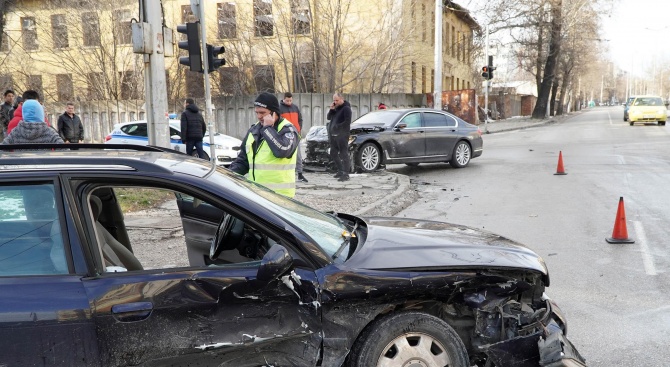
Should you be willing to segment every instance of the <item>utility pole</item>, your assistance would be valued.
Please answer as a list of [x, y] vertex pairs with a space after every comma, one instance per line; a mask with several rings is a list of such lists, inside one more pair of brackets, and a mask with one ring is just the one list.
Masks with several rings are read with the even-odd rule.
[[435, 68], [433, 96], [434, 108], [440, 110], [442, 109], [442, 72], [443, 58], [442, 51], [443, 53], [442, 45], [443, 23], [443, 0], [435, 0], [435, 25], [434, 66]]
[[[489, 105], [488, 100], [490, 81], [487, 77], [485, 83], [485, 104], [484, 108], [485, 116], [485, 133], [489, 134], [488, 127], [488, 114], [489, 112], [488, 107]], [[485, 57], [486, 55], [487, 64], [489, 67], [492, 63], [489, 57], [489, 25], [487, 24], [486, 28]]]
[[602, 103], [603, 97], [604, 78], [604, 75], [601, 75], [601, 83], [600, 94], [600, 98], [599, 103]]
[[150, 47], [150, 52], [144, 54], [145, 98], [145, 107], [148, 132], [149, 144], [164, 147], [170, 147], [169, 129], [166, 115], [167, 111], [167, 94], [165, 70], [163, 30], [161, 2], [154, 0], [140, 0], [140, 21], [145, 23], [149, 31], [145, 33], [151, 36], [143, 41]]
[[204, 119], [207, 125], [207, 129], [209, 133], [209, 140], [210, 150], [209, 154], [211, 162], [216, 162], [217, 159], [214, 141], [214, 124], [212, 123], [213, 109], [211, 98], [211, 89], [209, 75], [210, 61], [208, 57], [209, 54], [206, 42], [207, 38], [206, 37], [205, 6], [205, 2], [200, 0], [191, 0], [191, 5], [193, 14], [196, 14], [199, 19], [201, 28], [201, 41], [202, 59], [203, 73], [205, 92], [205, 104]]

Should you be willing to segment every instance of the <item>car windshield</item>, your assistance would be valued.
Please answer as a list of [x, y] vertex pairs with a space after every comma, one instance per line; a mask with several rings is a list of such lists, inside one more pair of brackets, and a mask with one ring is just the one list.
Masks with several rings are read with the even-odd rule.
[[663, 106], [663, 103], [661, 98], [657, 97], [643, 97], [639, 98], [636, 98], [633, 104], [635, 106]]
[[217, 166], [217, 170], [207, 179], [228, 188], [231, 184], [237, 185], [236, 191], [250, 201], [260, 204], [288, 222], [292, 223], [312, 238], [323, 251], [331, 257], [338, 249], [344, 240], [349, 229], [336, 217], [316, 210], [290, 198], [276, 193], [260, 185], [242, 178], [236, 179], [231, 179], [230, 171]]
[[362, 116], [353, 122], [352, 125], [360, 124], [371, 125], [376, 125], [388, 127], [392, 126], [400, 115], [404, 112], [403, 111], [393, 110], [387, 111], [377, 111], [368, 113]]

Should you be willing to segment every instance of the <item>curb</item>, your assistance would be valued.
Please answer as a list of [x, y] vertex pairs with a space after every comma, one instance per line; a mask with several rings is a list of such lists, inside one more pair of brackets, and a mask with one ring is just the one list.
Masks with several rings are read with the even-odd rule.
[[[574, 111], [570, 113], [562, 115], [556, 116], [535, 122], [526, 125], [514, 127], [504, 128], [494, 131], [490, 131], [488, 132], [482, 131], [483, 134], [488, 135], [503, 132], [518, 130], [523, 130], [539, 126], [549, 125], [550, 124], [557, 123], [570, 118], [582, 113], [584, 111]], [[481, 123], [478, 127], [482, 128]]]
[[391, 172], [386, 171], [387, 174], [395, 175], [398, 181], [398, 186], [395, 191], [391, 194], [380, 199], [375, 202], [364, 207], [350, 214], [358, 216], [363, 216], [367, 213], [390, 202], [395, 200], [403, 194], [406, 193], [410, 186], [410, 180], [408, 176]]

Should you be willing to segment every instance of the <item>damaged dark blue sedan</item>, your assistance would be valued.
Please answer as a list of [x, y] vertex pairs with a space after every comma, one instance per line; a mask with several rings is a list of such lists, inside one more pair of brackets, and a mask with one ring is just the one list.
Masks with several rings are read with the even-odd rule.
[[[460, 225], [398, 218], [366, 218], [316, 211], [205, 161], [151, 147], [80, 145], [76, 151], [0, 151], [0, 321], [1, 348], [0, 364], [11, 366], [288, 366], [585, 366], [584, 360], [566, 337], [567, 323], [559, 308], [544, 293], [550, 282], [545, 262], [530, 249], [503, 237]], [[131, 205], [149, 199], [158, 203], [153, 209], [139, 212]]]

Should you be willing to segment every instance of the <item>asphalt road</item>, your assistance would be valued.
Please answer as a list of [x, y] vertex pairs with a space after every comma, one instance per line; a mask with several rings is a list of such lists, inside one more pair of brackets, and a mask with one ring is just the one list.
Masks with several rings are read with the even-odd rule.
[[[446, 164], [427, 164], [416, 167], [390, 166], [390, 170], [409, 175], [419, 188], [420, 199], [396, 216], [446, 221], [485, 229], [524, 243], [544, 258], [550, 270], [551, 285], [546, 292], [559, 303], [568, 318], [569, 336], [590, 366], [666, 366], [670, 364], [670, 277], [668, 272], [670, 260], [670, 192], [670, 127], [638, 124], [631, 126], [622, 120], [622, 107], [600, 107], [585, 112], [559, 123], [522, 130], [485, 135], [483, 156], [473, 160], [468, 168], [454, 169]], [[619, 197], [624, 197], [628, 235], [637, 241], [633, 244], [608, 244], [604, 239], [612, 235]], [[566, 176], [555, 175], [560, 150], [563, 154]]]

